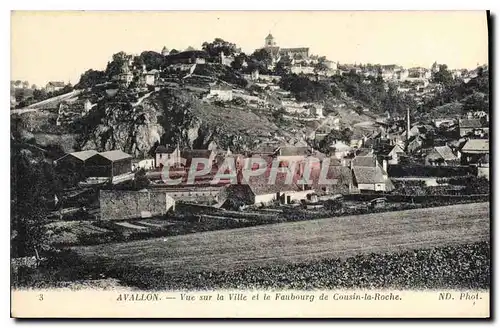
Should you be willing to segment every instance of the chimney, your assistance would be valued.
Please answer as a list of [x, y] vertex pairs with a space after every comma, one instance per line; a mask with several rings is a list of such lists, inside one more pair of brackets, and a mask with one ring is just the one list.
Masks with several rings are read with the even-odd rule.
[[387, 159], [383, 159], [382, 162], [384, 172], [387, 172], [387, 168], [388, 164]]
[[409, 133], [411, 128], [410, 119], [410, 111], [408, 106], [407, 111], [407, 123], [406, 140], [406, 145], [405, 150], [409, 149], [408, 148], [409, 140]]

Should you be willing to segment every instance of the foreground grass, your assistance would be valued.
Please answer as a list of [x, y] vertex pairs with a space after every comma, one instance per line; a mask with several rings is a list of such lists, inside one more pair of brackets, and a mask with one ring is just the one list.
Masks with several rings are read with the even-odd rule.
[[413, 210], [362, 215], [264, 225], [237, 229], [203, 232], [165, 238], [158, 238], [74, 248], [82, 258], [91, 262], [97, 257], [112, 266], [116, 263], [126, 263], [131, 266], [157, 269], [174, 274], [186, 272], [205, 272], [221, 270], [241, 270], [254, 267], [308, 262], [312, 259], [325, 259], [346, 258], [362, 254], [379, 253], [397, 253], [405, 250], [424, 249], [449, 245], [472, 243], [489, 240], [489, 203], [480, 203]]
[[270, 265], [258, 267], [251, 267], [241, 270], [208, 271], [196, 272], [168, 273], [160, 268], [154, 269], [150, 267], [132, 266], [125, 262], [117, 262], [111, 266], [104, 262], [83, 263], [70, 252], [61, 260], [53, 260], [50, 265], [31, 272], [19, 272], [15, 279], [17, 287], [55, 287], [68, 286], [68, 281], [74, 281], [78, 285], [83, 280], [117, 279], [122, 286], [134, 287], [143, 290], [203, 290], [226, 289], [340, 289], [349, 288], [378, 289], [488, 289], [490, 285], [490, 246], [488, 241], [466, 244], [381, 254], [374, 253], [354, 256], [342, 259], [326, 259], [282, 265]]
[[490, 248], [487, 242], [416, 250], [398, 253], [359, 255], [342, 260], [338, 259], [329, 259], [293, 264], [251, 268], [235, 271], [189, 273], [178, 275], [166, 274], [160, 270], [139, 276], [136, 272], [148, 272], [141, 270], [125, 270], [119, 268], [115, 271], [123, 283], [145, 289], [191, 290], [232, 289], [341, 289], [345, 288], [432, 289], [456, 288], [461, 289], [488, 289], [490, 282]]

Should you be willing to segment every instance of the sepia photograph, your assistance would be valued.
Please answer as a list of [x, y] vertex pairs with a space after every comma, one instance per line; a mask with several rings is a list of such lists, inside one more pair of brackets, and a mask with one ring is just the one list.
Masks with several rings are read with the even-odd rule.
[[311, 317], [390, 318], [407, 317], [489, 318], [491, 273], [490, 194], [490, 109], [489, 38], [491, 18], [489, 11], [11, 11], [10, 138], [10, 240], [11, 317], [41, 317], [228, 318]]

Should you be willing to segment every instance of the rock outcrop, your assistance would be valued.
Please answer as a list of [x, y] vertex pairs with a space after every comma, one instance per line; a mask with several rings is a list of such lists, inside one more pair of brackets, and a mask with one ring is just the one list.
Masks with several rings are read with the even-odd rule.
[[204, 103], [186, 91], [179, 89], [164, 89], [146, 96], [138, 103], [122, 95], [103, 99], [92, 110], [82, 123], [85, 127], [80, 139], [80, 149], [94, 149], [101, 151], [120, 149], [140, 158], [150, 156], [158, 144], [178, 144], [182, 147], [206, 149], [211, 148], [227, 149], [228, 147], [234, 151], [244, 151], [250, 149], [262, 140], [267, 140], [279, 129], [264, 117], [258, 116], [252, 113], [245, 112], [243, 117], [239, 112], [230, 113], [235, 109], [224, 108]]

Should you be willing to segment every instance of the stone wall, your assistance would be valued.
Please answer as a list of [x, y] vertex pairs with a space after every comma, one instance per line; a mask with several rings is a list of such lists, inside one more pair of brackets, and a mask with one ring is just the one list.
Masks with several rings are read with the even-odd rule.
[[168, 212], [175, 209], [175, 200], [165, 192], [151, 191], [131, 191], [109, 190], [100, 190], [99, 194], [100, 210], [102, 220], [121, 220], [145, 217], [166, 215]]

